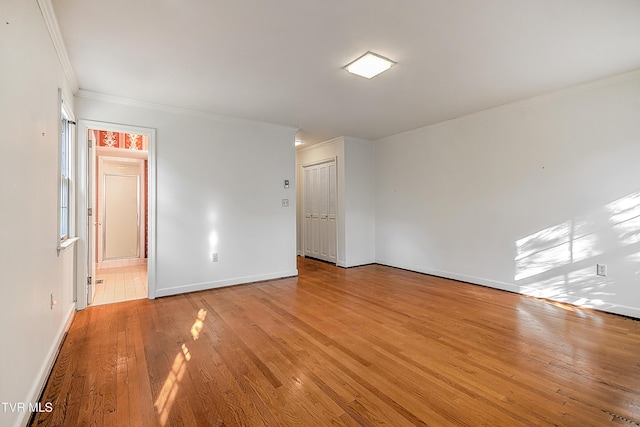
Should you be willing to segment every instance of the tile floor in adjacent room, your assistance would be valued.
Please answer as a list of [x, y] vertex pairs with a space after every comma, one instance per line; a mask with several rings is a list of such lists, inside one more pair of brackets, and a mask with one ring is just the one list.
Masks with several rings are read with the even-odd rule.
[[96, 269], [96, 281], [94, 298], [91, 305], [99, 305], [145, 298], [147, 297], [147, 265], [143, 264], [109, 268]]

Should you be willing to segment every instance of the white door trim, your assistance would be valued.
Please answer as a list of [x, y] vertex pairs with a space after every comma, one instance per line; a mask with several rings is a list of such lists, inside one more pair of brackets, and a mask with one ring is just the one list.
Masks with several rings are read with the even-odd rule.
[[[87, 228], [87, 224], [94, 221], [97, 213], [93, 204], [95, 197], [95, 176], [88, 176], [88, 130], [93, 129], [117, 132], [145, 134], [149, 136], [148, 143], [148, 256], [147, 260], [148, 278], [148, 298], [153, 300], [156, 296], [156, 129], [80, 119], [78, 123], [77, 142], [78, 176], [76, 213], [79, 242], [77, 254], [77, 294], [76, 309], [81, 310], [87, 307], [87, 277], [91, 274], [88, 270], [88, 256], [89, 250], [87, 243], [89, 238]], [[93, 207], [93, 218], [88, 216], [88, 207]]]

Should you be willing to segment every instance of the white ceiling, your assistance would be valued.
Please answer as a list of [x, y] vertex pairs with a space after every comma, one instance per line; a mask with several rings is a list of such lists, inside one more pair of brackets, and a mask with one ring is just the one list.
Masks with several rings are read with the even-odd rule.
[[[640, 0], [205, 0], [51, 0], [80, 89], [135, 100], [298, 127], [303, 138], [311, 142], [342, 135], [376, 139], [618, 73], [640, 68]], [[370, 80], [347, 73], [342, 67], [370, 49], [399, 63], [390, 70]]]

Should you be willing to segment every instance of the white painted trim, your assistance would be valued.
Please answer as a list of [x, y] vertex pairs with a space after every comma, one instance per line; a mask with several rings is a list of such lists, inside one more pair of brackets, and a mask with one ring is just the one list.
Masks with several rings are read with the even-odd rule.
[[148, 152], [140, 150], [133, 150], [116, 148], [112, 148], [97, 146], [96, 149], [96, 154], [97, 156], [117, 158], [136, 159], [148, 159]]
[[57, 215], [57, 231], [56, 235], [57, 249], [57, 254], [74, 244], [78, 240], [76, 228], [77, 222], [73, 213], [76, 208], [75, 191], [75, 187], [77, 179], [76, 172], [76, 147], [75, 143], [77, 134], [75, 125], [68, 126], [68, 129], [71, 134], [67, 136], [71, 142], [67, 148], [68, 160], [72, 163], [69, 165], [70, 173], [68, 211], [67, 238], [63, 241], [60, 240], [61, 232], [61, 178], [61, 162], [60, 155], [63, 142], [61, 137], [62, 129], [62, 121], [63, 117], [70, 121], [75, 123], [75, 116], [66, 97], [62, 88], [58, 88], [58, 104], [60, 107], [58, 111], [57, 154]]
[[388, 261], [380, 259], [376, 259], [375, 263], [382, 265], [403, 269], [429, 275], [450, 279], [477, 285], [485, 286], [497, 289], [511, 292], [520, 293], [520, 288], [519, 286], [507, 283], [473, 276], [469, 276], [435, 269], [423, 266], [407, 265]]
[[239, 277], [235, 278], [209, 282], [204, 282], [192, 284], [161, 289], [156, 292], [156, 297], [162, 297], [182, 294], [186, 293], [237, 285], [247, 284], [252, 283], [270, 280], [274, 280], [298, 276], [298, 269], [286, 271], [261, 275]]
[[332, 156], [321, 160], [316, 160], [305, 163], [300, 165], [302, 169], [304, 172], [304, 168], [312, 166], [314, 166], [332, 162], [337, 163], [337, 156]]
[[77, 97], [122, 105], [149, 109], [171, 113], [196, 117], [222, 122], [264, 126], [271, 129], [278, 129], [289, 132], [297, 130], [295, 127], [254, 120], [239, 118], [179, 107], [166, 105], [120, 97], [84, 90], [80, 90], [76, 95]]
[[68, 116], [70, 120], [75, 122], [76, 119], [73, 110], [71, 109], [69, 101], [62, 88], [59, 88], [60, 94], [61, 107], [64, 111], [64, 113]]
[[[28, 397], [24, 402], [28, 402], [34, 405], [38, 402], [46, 384], [63, 343], [64, 338], [70, 327], [76, 312], [75, 307], [72, 306], [66, 316], [56, 335], [55, 339], [38, 373], [36, 381], [29, 392]], [[16, 426], [27, 426], [32, 413], [28, 411], [24, 411]]]
[[148, 231], [148, 239], [147, 243], [148, 247], [147, 260], [148, 286], [148, 298], [152, 299], [156, 298], [156, 246], [157, 236], [156, 231], [157, 209], [156, 194], [157, 189], [156, 185], [157, 173], [157, 163], [156, 152], [157, 148], [156, 137], [156, 130], [152, 129], [149, 136], [148, 147], [147, 197], [148, 201], [147, 209], [148, 213], [147, 223]]
[[606, 304], [606, 307], [598, 307], [593, 309], [609, 312], [615, 314], [622, 315], [635, 318], [640, 320], [640, 308], [621, 305], [611, 304]]
[[320, 148], [326, 146], [336, 144], [342, 142], [344, 142], [344, 136], [340, 136], [329, 140], [318, 143], [313, 144], [306, 146], [302, 146], [296, 147], [296, 151], [308, 151]]
[[469, 120], [473, 120], [518, 109], [529, 106], [545, 103], [575, 95], [586, 91], [608, 86], [619, 83], [640, 78], [640, 69], [636, 69], [628, 72], [572, 86], [529, 98], [468, 114], [452, 119], [439, 122], [429, 125], [374, 140], [376, 141], [385, 140], [389, 138], [394, 138], [401, 135], [408, 135], [428, 129], [432, 129]]
[[64, 43], [53, 7], [50, 0], [36, 0], [41, 11], [44, 20], [63, 70], [66, 78], [71, 87], [71, 89], [75, 95], [79, 90], [79, 86]]
[[73, 246], [80, 239], [77, 237], [71, 237], [73, 238], [69, 238], [64, 241], [59, 243], [57, 249], [58, 254]]
[[80, 119], [78, 123], [77, 152], [78, 159], [77, 180], [77, 224], [81, 224], [77, 231], [82, 244], [78, 246], [76, 266], [77, 265], [76, 287], [77, 293], [76, 309], [81, 310], [87, 307], [86, 300], [86, 277], [88, 277], [87, 264], [88, 249], [86, 245], [88, 239], [86, 225], [88, 221], [87, 207], [93, 205], [87, 202], [89, 196], [86, 192], [88, 184], [87, 179], [87, 158], [88, 154], [87, 139], [88, 129], [95, 129], [118, 132], [149, 134], [148, 147], [148, 239], [148, 256], [147, 260], [148, 282], [148, 298], [153, 300], [156, 296], [156, 186], [156, 129]]
[[[402, 269], [443, 278], [450, 279], [475, 285], [486, 286], [494, 289], [506, 291], [537, 298], [536, 296], [522, 292], [521, 286], [513, 284], [472, 276], [468, 276], [420, 266], [406, 265], [378, 259], [374, 262], [378, 264]], [[601, 306], [585, 306], [585, 308], [597, 310], [610, 313], [632, 317], [640, 319], [640, 308], [627, 306], [604, 302]], [[562, 301], [557, 302], [572, 304], [570, 302]], [[546, 299], [550, 301], [557, 301], [550, 298]]]
[[377, 263], [373, 260], [367, 260], [352, 261], [348, 263], [347, 263], [342, 267], [348, 268], [352, 268], [369, 265], [375, 264]]

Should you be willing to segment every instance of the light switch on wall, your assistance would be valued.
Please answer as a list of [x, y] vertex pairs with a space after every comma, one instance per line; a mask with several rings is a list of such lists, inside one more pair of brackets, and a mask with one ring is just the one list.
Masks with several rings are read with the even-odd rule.
[[284, 181], [284, 188], [287, 189], [289, 188], [289, 181], [290, 180], [286, 179]]

